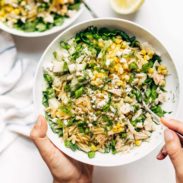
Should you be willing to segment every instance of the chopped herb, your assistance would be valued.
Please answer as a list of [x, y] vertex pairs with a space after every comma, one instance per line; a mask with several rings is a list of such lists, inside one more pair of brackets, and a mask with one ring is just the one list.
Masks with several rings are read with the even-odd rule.
[[95, 157], [95, 152], [94, 151], [90, 151], [89, 153], [88, 151], [88, 157], [91, 159]]
[[130, 71], [136, 71], [138, 68], [137, 64], [134, 62], [133, 62], [129, 64], [129, 67]]
[[79, 89], [75, 91], [75, 97], [77, 98], [81, 97], [84, 92], [84, 88], [83, 87], [79, 88]]
[[70, 141], [66, 140], [65, 142], [65, 146], [69, 148], [73, 151], [76, 151], [78, 148], [79, 147], [75, 144], [74, 144]]

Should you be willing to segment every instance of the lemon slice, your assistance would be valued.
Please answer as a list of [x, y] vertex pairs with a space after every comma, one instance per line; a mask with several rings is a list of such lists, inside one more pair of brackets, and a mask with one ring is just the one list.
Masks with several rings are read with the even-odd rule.
[[144, 2], [144, 0], [109, 0], [111, 1], [111, 5], [115, 12], [116, 11], [117, 13], [124, 14], [130, 14], [136, 12], [141, 6]]

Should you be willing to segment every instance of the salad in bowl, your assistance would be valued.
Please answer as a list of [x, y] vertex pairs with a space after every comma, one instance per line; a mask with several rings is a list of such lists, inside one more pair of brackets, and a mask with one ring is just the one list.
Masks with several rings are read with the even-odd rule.
[[40, 33], [46, 32], [56, 27], [61, 27], [63, 30], [64, 23], [73, 18], [76, 17], [81, 8], [81, 0], [0, 0], [0, 22], [5, 26], [10, 29], [15, 29], [21, 32], [29, 34], [30, 33], [36, 33], [40, 35], [42, 34]]
[[134, 37], [130, 37], [125, 32], [115, 29], [88, 27], [88, 28], [76, 34], [76, 36], [66, 41], [61, 41], [58, 49], [53, 52], [53, 58], [51, 63], [45, 67], [44, 74], [44, 78], [47, 86], [43, 93], [43, 103], [45, 108], [47, 119], [50, 124], [53, 131], [63, 138], [66, 146], [74, 150], [78, 149], [88, 153], [89, 158], [93, 158], [96, 151], [104, 153], [108, 153], [112, 152], [114, 154], [123, 151], [127, 151], [137, 146], [140, 146], [143, 141], [147, 141], [150, 137], [152, 132], [156, 129], [156, 122], [148, 111], [144, 108], [143, 101], [148, 105], [151, 110], [162, 118], [166, 112], [161, 108], [161, 104], [166, 101], [166, 95], [165, 88], [168, 71], [166, 67], [162, 63], [161, 57], [157, 55], [153, 48], [146, 43], [141, 43]]
[[[178, 88], [178, 81], [175, 68], [170, 58], [157, 40], [153, 43], [151, 38], [143, 39], [144, 34], [149, 35], [145, 30], [142, 36], [141, 28], [127, 21], [116, 19], [100, 19], [90, 22], [86, 22], [71, 28], [56, 38], [43, 55], [36, 74], [36, 81], [34, 90], [35, 102], [39, 112], [44, 114], [49, 125], [48, 137], [65, 153], [71, 157], [89, 164], [105, 166], [113, 166], [125, 164], [136, 160], [153, 150], [161, 141], [162, 126], [158, 124], [156, 120], [143, 104], [144, 102], [157, 116], [162, 117], [170, 112], [175, 113], [177, 105], [178, 92], [170, 90], [170, 88]], [[156, 51], [158, 47], [163, 53]], [[135, 29], [136, 33], [132, 33]]]

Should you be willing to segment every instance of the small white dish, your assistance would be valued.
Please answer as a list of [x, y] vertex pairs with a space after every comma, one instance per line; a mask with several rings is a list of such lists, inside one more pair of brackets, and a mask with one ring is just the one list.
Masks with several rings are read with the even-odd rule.
[[82, 13], [84, 9], [84, 5], [83, 7], [82, 3], [80, 8], [73, 17], [66, 19], [65, 19], [63, 24], [59, 26], [56, 26], [50, 29], [43, 32], [25, 32], [20, 30], [14, 29], [16, 28], [11, 28], [7, 26], [3, 23], [0, 20], [0, 29], [1, 29], [11, 34], [22, 37], [40, 37], [50, 35], [63, 30], [67, 28], [69, 26], [76, 21], [77, 17], [78, 19], [79, 17]]
[[[43, 65], [48, 62], [50, 62], [52, 57], [52, 52], [58, 47], [60, 40], [66, 40], [74, 36], [78, 32], [90, 26], [104, 27], [116, 29], [123, 30], [130, 34], [135, 35], [137, 39], [143, 42], [147, 42], [153, 46], [158, 54], [160, 54], [164, 63], [167, 67], [170, 74], [167, 78], [167, 83], [166, 87], [168, 98], [169, 100], [164, 104], [164, 108], [168, 111], [172, 111], [171, 115], [176, 116], [176, 111], [178, 111], [179, 105], [179, 96], [180, 92], [179, 85], [179, 81], [177, 71], [173, 61], [165, 47], [162, 44], [154, 35], [139, 25], [129, 21], [120, 19], [112, 18], [105, 18], [103, 19], [97, 19], [83, 22], [74, 26], [66, 30], [53, 40], [52, 42], [45, 51], [41, 58], [36, 71], [34, 88], [33, 91], [35, 107], [37, 114], [41, 114], [44, 115], [44, 108], [42, 105], [42, 89], [44, 81], [43, 80]], [[97, 152], [95, 158], [91, 159], [88, 158], [87, 154], [79, 150], [74, 152], [68, 148], [65, 147], [62, 139], [52, 132], [50, 128], [48, 128], [48, 136], [53, 143], [63, 152], [74, 159], [89, 164], [97, 166], [103, 166], [107, 167], [123, 165], [133, 162], [142, 158], [146, 156], [162, 143], [163, 137], [162, 135], [163, 129], [160, 125], [150, 138], [149, 142], [145, 142], [139, 147], [132, 150], [128, 153], [110, 154], [104, 154]]]

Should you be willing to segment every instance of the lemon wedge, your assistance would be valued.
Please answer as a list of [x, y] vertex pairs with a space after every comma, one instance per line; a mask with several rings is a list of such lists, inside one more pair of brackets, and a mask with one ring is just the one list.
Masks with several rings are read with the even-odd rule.
[[112, 8], [118, 13], [123, 14], [130, 14], [135, 12], [141, 7], [144, 2], [144, 0], [110, 0]]

